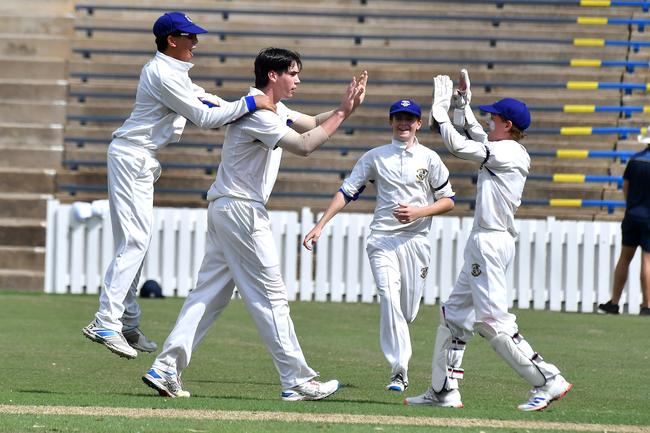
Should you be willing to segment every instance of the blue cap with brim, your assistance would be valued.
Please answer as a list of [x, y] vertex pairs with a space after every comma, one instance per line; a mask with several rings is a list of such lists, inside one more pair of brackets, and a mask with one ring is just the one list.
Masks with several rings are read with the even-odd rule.
[[501, 115], [505, 119], [511, 121], [519, 130], [523, 131], [529, 127], [531, 122], [531, 116], [526, 104], [518, 100], [511, 98], [504, 98], [490, 105], [480, 105], [479, 109], [485, 112]]
[[183, 32], [191, 34], [198, 34], [207, 33], [207, 30], [193, 23], [191, 19], [185, 14], [181, 12], [168, 12], [159, 17], [153, 25], [153, 32], [156, 38], [166, 36], [176, 32]]
[[406, 99], [402, 99], [392, 104], [389, 111], [389, 115], [391, 116], [397, 113], [403, 112], [412, 114], [421, 119], [421, 109], [419, 105], [413, 101]]

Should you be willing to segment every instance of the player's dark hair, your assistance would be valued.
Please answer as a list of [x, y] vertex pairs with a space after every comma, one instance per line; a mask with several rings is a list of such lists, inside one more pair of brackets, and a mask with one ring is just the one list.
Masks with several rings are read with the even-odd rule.
[[297, 52], [280, 48], [265, 48], [257, 56], [254, 63], [255, 73], [255, 88], [262, 89], [268, 85], [269, 81], [268, 73], [274, 71], [281, 75], [289, 70], [292, 64], [295, 62], [300, 72], [302, 65], [300, 56]]
[[164, 53], [164, 52], [168, 47], [168, 43], [167, 39], [168, 35], [163, 35], [165, 36], [160, 36], [155, 39], [155, 42], [157, 47], [157, 51]]

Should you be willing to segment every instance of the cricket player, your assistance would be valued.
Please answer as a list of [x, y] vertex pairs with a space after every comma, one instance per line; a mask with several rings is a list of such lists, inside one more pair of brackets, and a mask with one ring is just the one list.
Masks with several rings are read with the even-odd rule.
[[119, 129], [115, 130], [107, 155], [109, 202], [115, 250], [115, 255], [106, 272], [98, 310], [93, 321], [81, 331], [86, 337], [105, 346], [119, 356], [131, 359], [137, 357], [137, 351], [150, 352], [157, 350], [157, 345], [146, 338], [139, 328], [141, 311], [137, 301], [136, 293], [144, 258], [150, 244], [153, 221], [153, 200], [154, 184], [161, 174], [161, 168], [155, 153], [171, 142], [179, 141], [187, 120], [203, 128], [217, 128], [257, 109], [275, 109], [275, 105], [264, 95], [249, 95], [235, 102], [227, 102], [192, 83], [187, 72], [194, 66], [190, 62], [198, 42], [197, 35], [207, 31], [193, 23], [187, 15], [179, 12], [169, 12], [158, 18], [153, 27], [158, 52], [142, 69], [132, 113]]
[[518, 142], [530, 124], [530, 114], [526, 104], [508, 97], [490, 105], [481, 105], [480, 109], [490, 114], [489, 133], [485, 133], [469, 107], [471, 93], [467, 71], [462, 70], [459, 88], [454, 95], [454, 123], [467, 135], [457, 132], [448, 115], [453, 93], [451, 79], [447, 76], [435, 76], [434, 81], [434, 97], [430, 118], [432, 128], [438, 128], [446, 147], [456, 156], [479, 164], [474, 224], [464, 251], [464, 264], [448, 300], [441, 306], [441, 322], [437, 331], [432, 364], [432, 379], [430, 388], [422, 395], [407, 398], [404, 403], [408, 405], [427, 405], [447, 407], [463, 407], [458, 382], [463, 376], [462, 361], [466, 344], [476, 331], [487, 340], [500, 357], [533, 387], [530, 399], [517, 407], [523, 411], [541, 411], [553, 401], [562, 398], [571, 388], [556, 366], [545, 361], [530, 345], [519, 332], [515, 315], [508, 313], [506, 271], [514, 260], [516, 231], [513, 217], [520, 204], [525, 181], [529, 172], [530, 158], [525, 148]]
[[277, 114], [269, 111], [258, 111], [229, 125], [227, 130], [216, 180], [208, 192], [208, 229], [205, 255], [199, 271], [196, 287], [187, 297], [173, 329], [164, 344], [163, 350], [143, 377], [144, 382], [164, 397], [189, 397], [189, 392], [182, 389], [180, 376], [191, 360], [192, 353], [197, 347], [214, 321], [228, 305], [236, 285], [272, 358], [280, 377], [282, 389], [281, 398], [286, 401], [321, 400], [339, 390], [338, 380], [323, 382], [313, 380], [319, 375], [307, 364], [298, 341], [290, 315], [286, 287], [282, 278], [268, 214], [265, 206], [276, 180], [283, 149], [298, 155], [307, 156], [327, 140], [364, 99], [367, 73], [362, 73], [358, 79], [352, 79], [338, 108], [312, 117], [289, 109], [281, 101], [292, 97], [297, 88], [302, 64], [298, 53], [278, 48], [268, 48], [261, 51], [255, 60], [255, 87], [250, 89], [250, 95], [268, 95], [277, 107]]
[[366, 249], [380, 299], [380, 344], [384, 355], [391, 367], [390, 379], [386, 389], [401, 392], [408, 388], [408, 364], [412, 354], [408, 324], [414, 321], [418, 312], [430, 259], [430, 247], [428, 239], [432, 216], [443, 214], [454, 208], [454, 193], [449, 182], [449, 172], [437, 153], [418, 143], [416, 135], [422, 124], [420, 107], [412, 100], [402, 99], [392, 104], [389, 110], [389, 123], [392, 128], [392, 142], [368, 151], [361, 157], [334, 197], [318, 223], [305, 237], [303, 244], [309, 251], [316, 244], [326, 224], [351, 201], [356, 200], [369, 182], [373, 182], [377, 189], [377, 202]]

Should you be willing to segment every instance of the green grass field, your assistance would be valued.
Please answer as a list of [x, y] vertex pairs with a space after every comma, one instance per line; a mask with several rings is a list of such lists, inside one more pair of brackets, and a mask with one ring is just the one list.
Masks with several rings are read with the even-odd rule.
[[[503, 363], [484, 340], [477, 336], [469, 345], [464, 359], [465, 379], [460, 385], [465, 409], [405, 407], [401, 403], [404, 396], [384, 390], [390, 371], [378, 347], [378, 305], [292, 302], [292, 316], [307, 360], [325, 379], [338, 378], [344, 386], [333, 398], [318, 402], [282, 402], [277, 374], [241, 301], [233, 301], [203, 342], [183, 376], [185, 387], [194, 395], [189, 399], [161, 399], [139, 379], [150, 366], [154, 355], [140, 354], [136, 360], [121, 359], [83, 337], [80, 329], [90, 321], [98, 303], [95, 296], [2, 294], [0, 298], [0, 397], [0, 432], [371, 432], [384, 431], [397, 432], [650, 431], [650, 349], [648, 337], [650, 319], [643, 317], [516, 311], [522, 333], [547, 360], [556, 364], [575, 386], [567, 396], [540, 413], [519, 413], [515, 406], [527, 398], [528, 385]], [[406, 395], [423, 393], [429, 383], [431, 355], [438, 318], [437, 307], [424, 306], [412, 327], [413, 355], [409, 374], [411, 385]], [[171, 328], [181, 305], [182, 299], [143, 300], [143, 330], [161, 345]], [[141, 408], [140, 416], [106, 413], [66, 414], [66, 407], [111, 408]], [[11, 414], [7, 406], [57, 406], [58, 413]], [[200, 418], [188, 410], [237, 411], [226, 420]], [[384, 418], [364, 418], [360, 416], [406, 418], [405, 425], [389, 425]], [[332, 414], [357, 416], [356, 421], [327, 421]], [[417, 422], [447, 421], [449, 426], [420, 426]], [[277, 415], [271, 421], [252, 417], [251, 413]], [[164, 417], [147, 415], [149, 409], [163, 409]]]

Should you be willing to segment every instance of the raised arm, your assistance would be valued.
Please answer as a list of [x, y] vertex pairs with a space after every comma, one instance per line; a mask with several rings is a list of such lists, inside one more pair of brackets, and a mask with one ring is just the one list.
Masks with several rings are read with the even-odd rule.
[[[323, 120], [321, 124], [310, 129], [301, 134], [293, 130], [288, 132], [278, 143], [279, 146], [292, 153], [302, 156], [307, 156], [328, 140], [330, 136], [334, 133], [347, 117], [349, 117], [354, 111], [363, 101], [365, 96], [368, 75], [365, 70], [358, 78], [354, 76], [349, 84], [338, 108], [328, 113], [332, 113]], [[312, 126], [316, 124], [317, 115], [314, 119]]]

